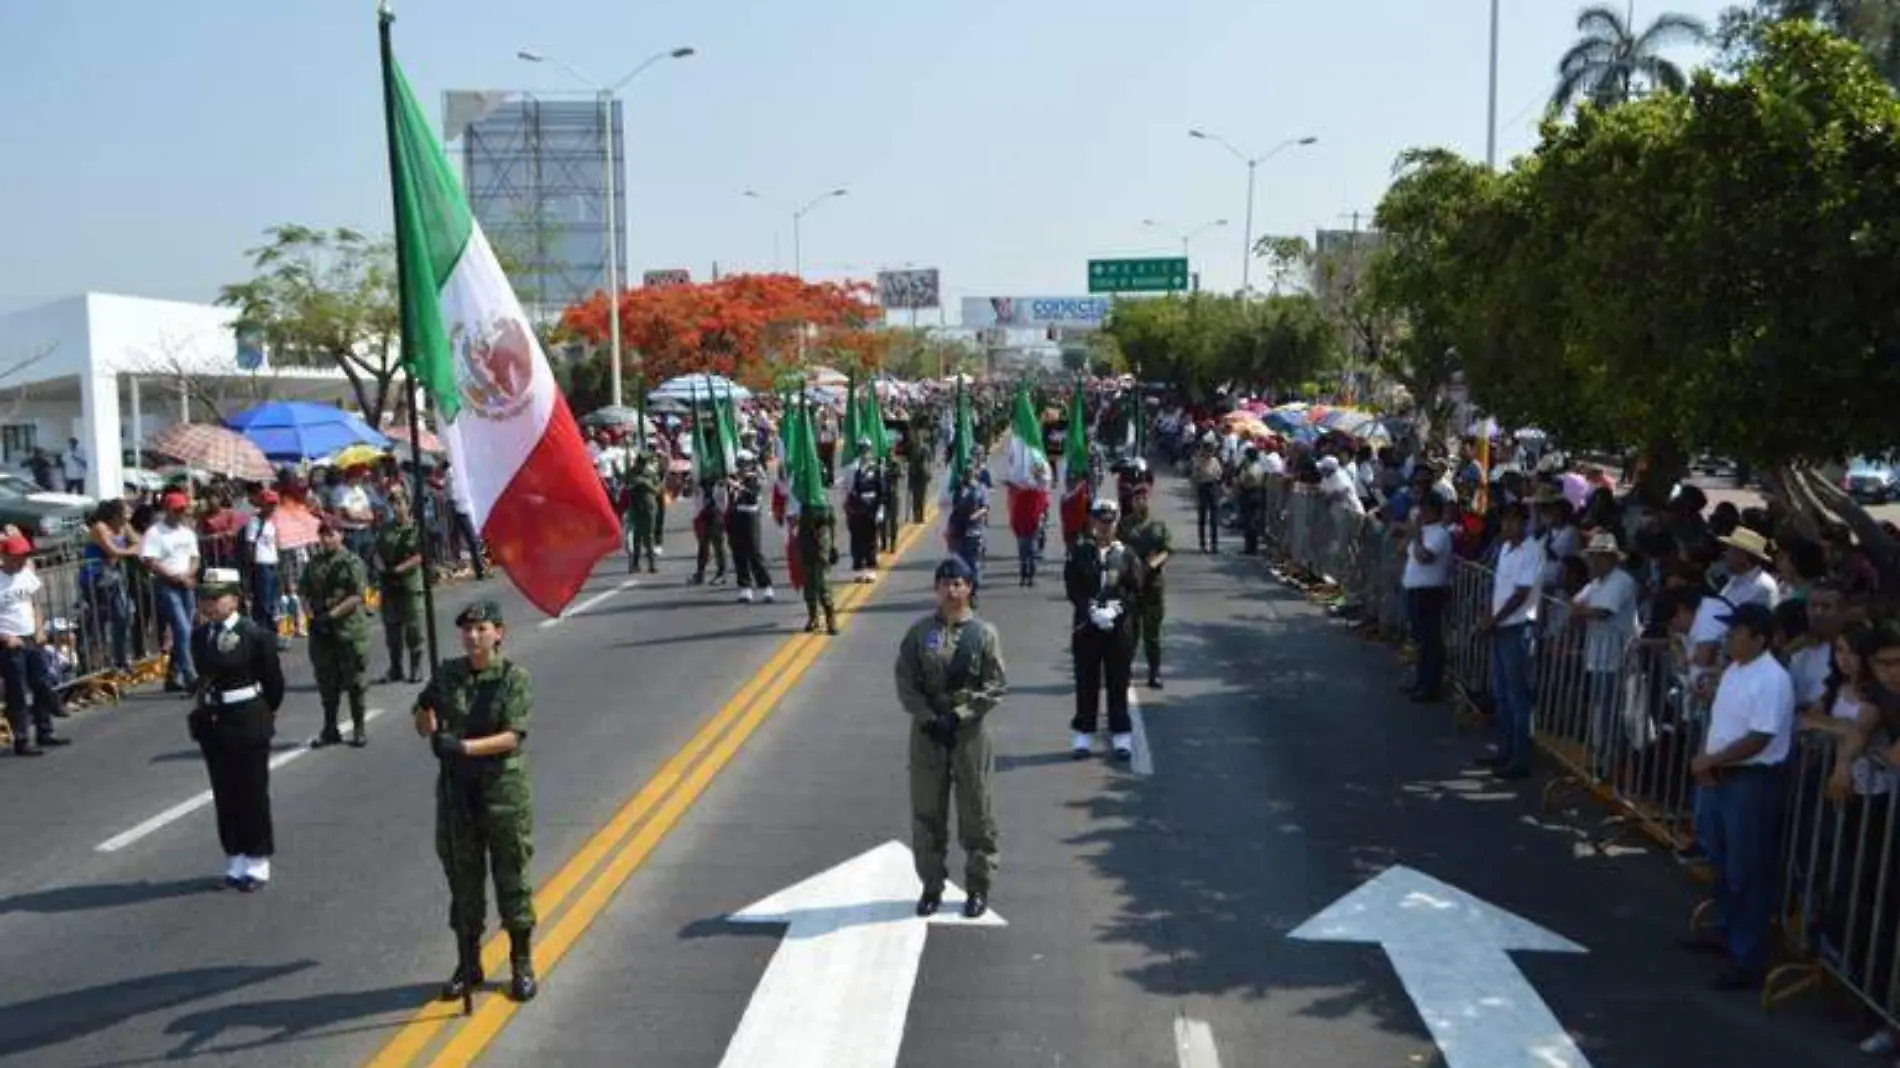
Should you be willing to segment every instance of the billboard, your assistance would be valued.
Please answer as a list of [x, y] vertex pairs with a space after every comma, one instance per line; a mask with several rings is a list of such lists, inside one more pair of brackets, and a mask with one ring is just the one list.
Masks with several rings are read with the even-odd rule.
[[656, 288], [674, 286], [684, 286], [692, 284], [690, 270], [682, 269], [645, 270], [643, 277], [643, 285], [648, 288]]
[[939, 270], [934, 268], [928, 269], [882, 271], [876, 276], [881, 308], [887, 309], [934, 309], [940, 306]]
[[1103, 296], [1027, 296], [1011, 297], [964, 298], [962, 302], [962, 321], [966, 328], [998, 327], [1020, 329], [1094, 330], [1101, 327], [1112, 306], [1111, 298]]

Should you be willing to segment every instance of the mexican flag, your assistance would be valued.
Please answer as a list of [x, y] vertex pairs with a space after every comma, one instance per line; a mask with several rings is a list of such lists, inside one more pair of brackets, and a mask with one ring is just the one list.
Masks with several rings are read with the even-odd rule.
[[1068, 408], [1068, 421], [1061, 467], [1062, 494], [1060, 512], [1065, 541], [1073, 540], [1085, 529], [1093, 491], [1090, 481], [1091, 470], [1088, 443], [1088, 425], [1082, 384], [1079, 379], [1073, 386]]
[[1019, 386], [1012, 401], [1011, 435], [1004, 450], [1008, 470], [1005, 476], [1011, 530], [1018, 537], [1030, 537], [1036, 533], [1049, 502], [1049, 463], [1043, 446], [1041, 427], [1026, 388]]
[[448, 451], [454, 498], [472, 519], [495, 560], [528, 600], [548, 615], [558, 614], [575, 596], [599, 559], [620, 548], [620, 525], [570, 410], [557, 387], [544, 354], [464, 195], [424, 112], [387, 47], [386, 29], [383, 77], [394, 195], [403, 363], [412, 380], [426, 390], [437, 416], [439, 437]]

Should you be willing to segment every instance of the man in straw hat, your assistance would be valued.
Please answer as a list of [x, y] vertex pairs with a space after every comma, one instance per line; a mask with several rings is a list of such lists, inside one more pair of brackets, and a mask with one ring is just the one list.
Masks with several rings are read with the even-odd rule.
[[1584, 652], [1585, 692], [1591, 715], [1590, 749], [1599, 775], [1606, 776], [1615, 770], [1617, 751], [1615, 721], [1620, 680], [1626, 652], [1637, 636], [1640, 590], [1634, 577], [1622, 566], [1624, 555], [1612, 532], [1601, 531], [1593, 535], [1583, 549], [1590, 579], [1573, 600], [1573, 612], [1585, 622]]
[[1776, 579], [1764, 569], [1772, 560], [1771, 546], [1763, 535], [1747, 527], [1738, 527], [1729, 534], [1716, 540], [1724, 547], [1724, 564], [1730, 576], [1720, 596], [1735, 608], [1747, 604], [1758, 604], [1772, 609], [1779, 599], [1780, 593]]
[[243, 613], [240, 574], [234, 569], [208, 568], [198, 588], [206, 620], [191, 633], [192, 659], [202, 673], [188, 725], [192, 739], [199, 745], [209, 774], [220, 842], [228, 860], [223, 878], [229, 887], [252, 893], [269, 882], [274, 845], [268, 785], [274, 717], [283, 700], [284, 686], [276, 638]]

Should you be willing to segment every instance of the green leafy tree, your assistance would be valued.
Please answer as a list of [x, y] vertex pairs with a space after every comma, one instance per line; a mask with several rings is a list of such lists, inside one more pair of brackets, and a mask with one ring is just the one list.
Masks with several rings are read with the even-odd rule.
[[1900, 85], [1900, 7], [1891, 0], [1756, 0], [1728, 8], [1721, 16], [1716, 35], [1730, 63], [1739, 67], [1758, 50], [1768, 30], [1779, 23], [1809, 19], [1863, 48], [1879, 75], [1890, 84]]
[[1630, 19], [1609, 5], [1592, 5], [1580, 11], [1576, 25], [1581, 38], [1559, 59], [1558, 82], [1551, 100], [1551, 108], [1559, 113], [1584, 100], [1602, 109], [1628, 102], [1641, 91], [1681, 93], [1689, 82], [1682, 69], [1659, 53], [1674, 44], [1706, 44], [1710, 35], [1706, 24], [1691, 16], [1671, 13], [1661, 15], [1639, 34]]
[[273, 363], [279, 366], [336, 366], [346, 376], [364, 417], [376, 426], [399, 398], [399, 321], [392, 242], [347, 228], [322, 229], [287, 223], [266, 231], [267, 243], [249, 251], [254, 274], [250, 281], [223, 286], [216, 302], [236, 309], [241, 319], [260, 328]]

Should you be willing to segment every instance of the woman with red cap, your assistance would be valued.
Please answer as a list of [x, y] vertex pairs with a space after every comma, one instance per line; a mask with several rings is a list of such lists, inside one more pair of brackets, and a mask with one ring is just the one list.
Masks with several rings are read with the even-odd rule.
[[[10, 532], [0, 539], [0, 684], [4, 685], [6, 712], [14, 741], [14, 754], [21, 756], [40, 756], [44, 748], [63, 746], [70, 742], [54, 732], [53, 716], [63, 715], [59, 697], [45, 671], [36, 664], [32, 655], [45, 634], [35, 598], [43, 587], [30, 561], [32, 546], [24, 536]], [[30, 692], [34, 739], [30, 741], [26, 732]]]

